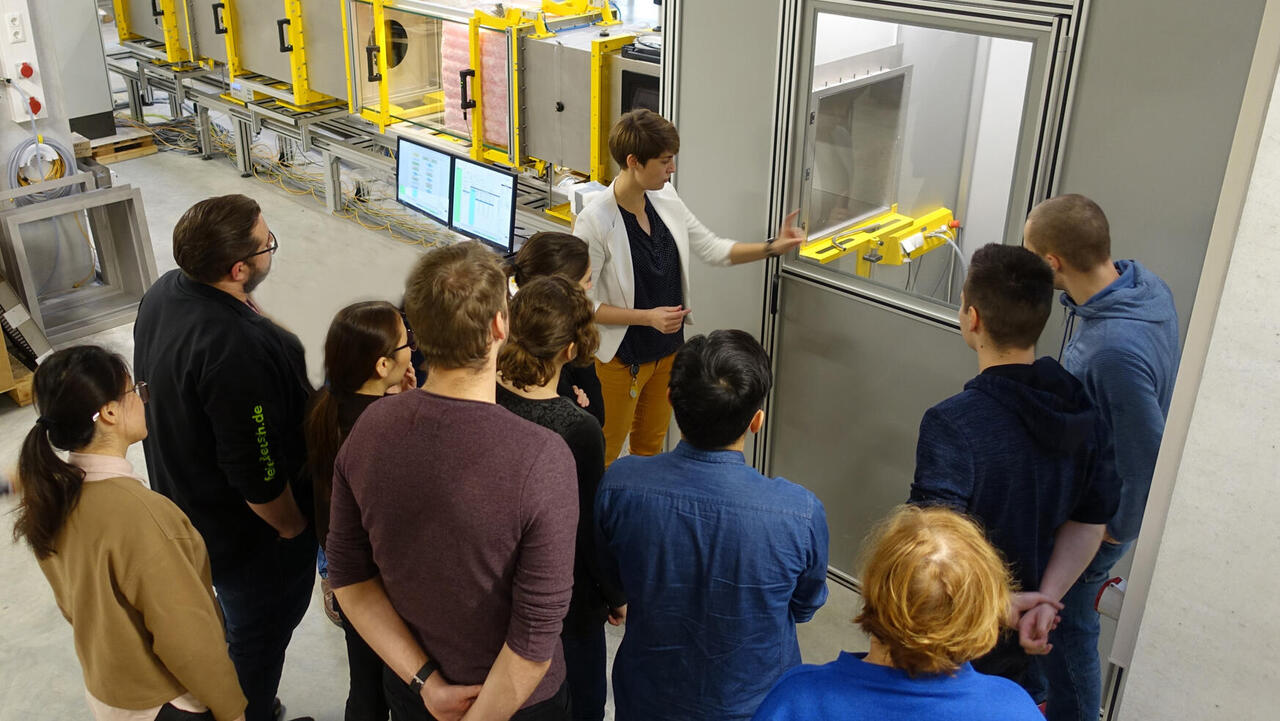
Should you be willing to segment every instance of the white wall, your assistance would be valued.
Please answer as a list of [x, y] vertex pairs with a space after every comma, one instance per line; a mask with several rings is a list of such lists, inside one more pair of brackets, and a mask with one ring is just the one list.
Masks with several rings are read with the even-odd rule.
[[898, 40], [898, 24], [826, 13], [821, 13], [817, 19], [814, 65], [819, 65], [895, 45]]
[[[1277, 58], [1280, 54], [1280, 4], [1272, 0], [1266, 9], [1200, 282], [1200, 290], [1189, 327], [1178, 384], [1131, 577], [1140, 592], [1127, 597], [1118, 634], [1119, 661], [1130, 668], [1120, 701], [1118, 719], [1192, 718], [1209, 720], [1272, 719], [1280, 699], [1280, 667], [1274, 662], [1280, 622], [1273, 610], [1280, 589], [1280, 540], [1275, 520], [1280, 511], [1280, 498], [1275, 491], [1280, 474], [1280, 452], [1274, 439], [1280, 427], [1280, 377], [1273, 371], [1280, 360], [1280, 322], [1270, 310], [1280, 299], [1271, 271], [1280, 260], [1280, 249], [1274, 242], [1276, 212], [1280, 196], [1280, 93], [1275, 85]], [[1137, 630], [1131, 658], [1125, 658], [1124, 640]]]
[[994, 37], [989, 43], [985, 78], [975, 78], [975, 84], [982, 83], [982, 100], [970, 180], [968, 201], [959, 218], [964, 225], [963, 249], [970, 257], [976, 249], [988, 243], [1003, 243], [1010, 193], [1033, 46], [1028, 42]]

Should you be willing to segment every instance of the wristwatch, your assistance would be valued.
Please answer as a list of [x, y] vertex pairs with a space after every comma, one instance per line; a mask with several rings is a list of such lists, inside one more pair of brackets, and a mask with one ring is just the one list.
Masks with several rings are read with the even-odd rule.
[[777, 255], [774, 250], [775, 238], [771, 238], [766, 241], [765, 246], [765, 257], [776, 257]]
[[434, 659], [430, 659], [413, 677], [409, 682], [410, 686], [415, 693], [420, 695], [426, 680], [435, 671], [439, 670], [439, 665]]

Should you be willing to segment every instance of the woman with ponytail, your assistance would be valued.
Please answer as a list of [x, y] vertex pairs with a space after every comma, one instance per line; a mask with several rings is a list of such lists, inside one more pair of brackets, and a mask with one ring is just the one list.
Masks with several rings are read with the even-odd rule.
[[[146, 488], [125, 457], [128, 448], [148, 435], [143, 407], [148, 398], [146, 382], [133, 383], [124, 360], [97, 346], [78, 346], [53, 353], [36, 371], [33, 381], [38, 420], [23, 442], [18, 469], [18, 505], [13, 537], [30, 545], [62, 611], [71, 624], [91, 709], [97, 721], [168, 721], [188, 719], [243, 720], [246, 703], [228, 653], [220, 614], [213, 593], [210, 566], [204, 542], [183, 512], [167, 498]], [[55, 448], [70, 452], [67, 461], [60, 460]]]
[[[308, 459], [314, 483], [317, 536], [323, 549], [329, 527], [334, 462], [342, 443], [364, 410], [388, 392], [411, 387], [410, 356], [416, 345], [397, 308], [390, 303], [373, 301], [356, 303], [340, 310], [333, 320], [326, 336], [324, 365], [327, 382], [316, 395], [306, 420], [305, 431], [308, 447]], [[341, 613], [335, 599], [333, 603], [344, 629], [348, 653], [350, 684], [345, 715], [346, 721], [386, 721], [389, 711], [382, 684], [382, 662]]]
[[593, 416], [556, 391], [566, 365], [581, 358], [592, 358], [599, 341], [593, 318], [593, 307], [577, 283], [557, 274], [527, 279], [509, 305], [509, 339], [499, 352], [497, 402], [517, 415], [556, 432], [565, 440], [576, 461], [580, 504], [572, 598], [562, 633], [568, 685], [575, 719], [603, 720], [606, 695], [604, 621], [619, 625], [625, 617], [625, 597], [606, 580], [597, 563], [594, 524], [594, 500], [604, 468], [604, 441], [600, 426]]
[[[556, 275], [577, 283], [584, 293], [592, 288], [590, 258], [587, 243], [571, 234], [555, 232], [539, 232], [530, 237], [509, 264], [509, 274], [519, 289], [535, 278]], [[591, 355], [584, 355], [563, 368], [557, 390], [560, 395], [576, 402], [591, 413], [603, 428], [605, 411], [601, 387]]]

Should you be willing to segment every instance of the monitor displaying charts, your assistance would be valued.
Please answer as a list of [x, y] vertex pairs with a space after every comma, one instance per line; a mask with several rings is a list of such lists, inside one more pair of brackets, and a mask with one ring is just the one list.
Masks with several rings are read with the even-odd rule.
[[449, 154], [409, 141], [402, 137], [398, 141], [397, 164], [397, 201], [425, 214], [443, 225], [450, 225], [451, 183], [453, 157]]
[[512, 173], [458, 157], [454, 161], [452, 192], [452, 210], [451, 225], [454, 230], [489, 243], [505, 251], [510, 251], [514, 231], [516, 176]]

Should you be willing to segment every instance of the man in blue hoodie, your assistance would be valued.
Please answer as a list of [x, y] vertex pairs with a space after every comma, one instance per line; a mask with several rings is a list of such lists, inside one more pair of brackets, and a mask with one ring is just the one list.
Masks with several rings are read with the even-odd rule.
[[1096, 721], [1101, 703], [1101, 672], [1098, 651], [1099, 619], [1094, 604], [1101, 585], [1109, 578], [1111, 569], [1138, 536], [1172, 394], [1180, 353], [1177, 313], [1170, 290], [1162, 280], [1134, 260], [1112, 261], [1108, 220], [1098, 205], [1082, 195], [1063, 195], [1043, 202], [1030, 213], [1024, 229], [1024, 247], [1044, 258], [1054, 271], [1054, 286], [1064, 291], [1060, 301], [1069, 313], [1061, 355], [1062, 365], [1081, 381], [1112, 435], [1109, 450], [1121, 487], [1119, 510], [1109, 523], [1099, 553], [1064, 599], [1061, 625], [1052, 637], [1060, 652], [1047, 659], [1046, 670], [1051, 688], [1074, 687], [1075, 704], [1067, 708], [1049, 708], [1050, 721]]
[[1052, 650], [1047, 638], [1063, 597], [1094, 556], [1118, 502], [1118, 486], [1104, 452], [1107, 432], [1080, 382], [1052, 358], [1035, 358], [1035, 344], [1051, 311], [1053, 272], [1042, 260], [1023, 248], [992, 244], [974, 253], [963, 288], [959, 315], [962, 338], [977, 354], [980, 374], [966, 384], [963, 391], [928, 410], [921, 423], [910, 503], [947, 505], [976, 518], [1010, 565], [1014, 579], [1024, 592], [1015, 610], [1026, 611], [1019, 622], [1020, 637], [1006, 637], [990, 654], [974, 662], [975, 669], [1031, 685], [1031, 654], [1044, 654]]

